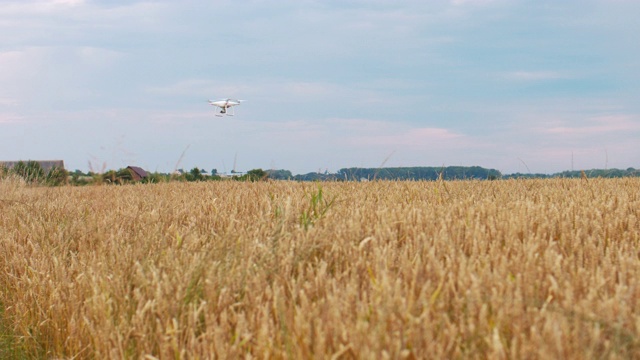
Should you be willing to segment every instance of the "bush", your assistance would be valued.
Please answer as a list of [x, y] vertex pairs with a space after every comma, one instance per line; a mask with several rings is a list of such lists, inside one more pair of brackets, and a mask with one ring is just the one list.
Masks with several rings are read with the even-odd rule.
[[25, 164], [23, 161], [19, 161], [10, 171], [22, 178], [28, 183], [37, 183], [42, 181], [46, 179], [44, 171], [38, 162], [34, 161], [29, 161]]
[[46, 178], [46, 184], [50, 186], [58, 186], [63, 185], [68, 183], [68, 177], [69, 175], [67, 171], [63, 168], [54, 167], [47, 173]]

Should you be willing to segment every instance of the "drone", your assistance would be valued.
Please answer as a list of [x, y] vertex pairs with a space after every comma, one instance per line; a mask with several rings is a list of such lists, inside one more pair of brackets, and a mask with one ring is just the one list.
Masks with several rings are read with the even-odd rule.
[[221, 117], [225, 115], [228, 116], [233, 116], [235, 115], [234, 111], [233, 106], [237, 106], [242, 104], [241, 103], [246, 100], [228, 99], [215, 100], [215, 101], [210, 100], [208, 101], [210, 105], [214, 106], [220, 110], [218, 112], [216, 109], [216, 116]]

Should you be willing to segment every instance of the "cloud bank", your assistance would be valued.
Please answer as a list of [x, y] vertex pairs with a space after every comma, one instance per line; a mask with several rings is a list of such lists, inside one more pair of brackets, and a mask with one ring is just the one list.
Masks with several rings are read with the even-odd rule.
[[[610, 167], [638, 167], [640, 156], [636, 144], [640, 134], [640, 106], [637, 102], [640, 46], [633, 34], [640, 32], [635, 16], [640, 7], [639, 3], [592, 0], [584, 2], [436, 1], [259, 2], [83, 1], [0, 1], [0, 157], [7, 160], [20, 159], [62, 158], [70, 169], [86, 169], [88, 162], [102, 162], [113, 168], [135, 164], [157, 171], [172, 171], [180, 157], [182, 167], [224, 168], [236, 157], [244, 169], [278, 166], [298, 173], [354, 166], [402, 166], [481, 165], [507, 172], [522, 171], [522, 161], [534, 172], [557, 172], [572, 165], [587, 168], [602, 167], [605, 162]], [[205, 100], [230, 97], [247, 99], [232, 118], [216, 118]]]

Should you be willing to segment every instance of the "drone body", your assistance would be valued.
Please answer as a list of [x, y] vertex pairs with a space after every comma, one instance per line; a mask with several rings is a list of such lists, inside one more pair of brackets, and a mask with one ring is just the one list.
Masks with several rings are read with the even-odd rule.
[[216, 116], [220, 117], [224, 115], [229, 116], [234, 116], [233, 106], [237, 106], [241, 104], [244, 100], [231, 99], [227, 98], [228, 99], [214, 100], [216, 101], [209, 100], [209, 104], [219, 109], [219, 111], [216, 111]]

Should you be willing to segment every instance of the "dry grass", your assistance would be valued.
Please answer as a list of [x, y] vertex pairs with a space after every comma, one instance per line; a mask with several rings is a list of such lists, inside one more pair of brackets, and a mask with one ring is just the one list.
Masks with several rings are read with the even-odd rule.
[[640, 179], [513, 180], [505, 181], [325, 183], [262, 182], [173, 183], [153, 185], [33, 188], [9, 178], [0, 183], [0, 277], [2, 316], [0, 355], [55, 358], [309, 358], [640, 358]]

